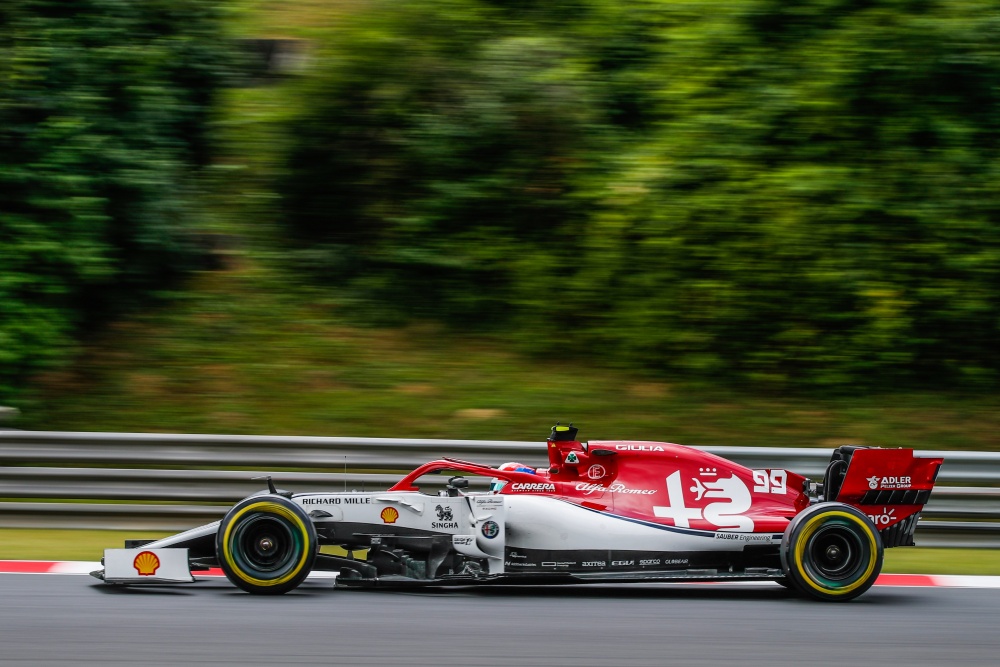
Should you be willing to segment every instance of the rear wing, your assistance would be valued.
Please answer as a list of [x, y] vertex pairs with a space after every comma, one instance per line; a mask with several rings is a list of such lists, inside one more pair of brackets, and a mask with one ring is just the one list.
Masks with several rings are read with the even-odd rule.
[[944, 458], [915, 457], [912, 449], [889, 449], [843, 446], [834, 451], [824, 479], [823, 494], [825, 500], [834, 500], [857, 507], [872, 520], [879, 531], [884, 547], [911, 546], [920, 511], [927, 502]]

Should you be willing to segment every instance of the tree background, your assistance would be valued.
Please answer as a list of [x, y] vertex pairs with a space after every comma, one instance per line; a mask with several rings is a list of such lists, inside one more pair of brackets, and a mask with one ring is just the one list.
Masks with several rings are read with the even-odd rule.
[[[263, 135], [229, 131], [228, 153], [270, 160], [260, 212], [276, 224], [268, 251], [289, 286], [304, 280], [347, 302], [366, 323], [440, 321], [457, 330], [487, 331], [527, 352], [560, 358], [593, 357], [657, 376], [835, 393], [907, 386], [994, 390], [1000, 369], [1000, 160], [1000, 10], [979, 0], [729, 0], [725, 2], [657, 0], [371, 0], [344, 8], [328, 28], [308, 32], [309, 59], [304, 71], [268, 85], [278, 112]], [[206, 0], [82, 0], [0, 0], [0, 397], [15, 395], [41, 369], [70, 364], [75, 342], [125, 310], [146, 308], [152, 296], [200, 268], [198, 232], [213, 223], [198, 202], [236, 192], [254, 176], [235, 171], [205, 191], [204, 168], [226, 161], [215, 140], [220, 112], [237, 129], [244, 119], [218, 101], [242, 72], [233, 53], [230, 5]]]
[[0, 397], [15, 390], [35, 371], [67, 363], [77, 337], [122, 310], [148, 303], [149, 296], [199, 264], [191, 207], [197, 170], [211, 159], [210, 123], [215, 95], [230, 70], [229, 44], [218, 39], [222, 14], [215, 3], [202, 0], [82, 0], [78, 1], [8, 0], [0, 4]]
[[527, 350], [600, 354], [668, 374], [720, 377], [831, 390], [907, 382], [971, 386], [994, 385], [1000, 363], [1000, 253], [997, 176], [1000, 15], [989, 3], [828, 0], [490, 2], [377, 2], [343, 29], [299, 91], [302, 114], [292, 122], [287, 178], [281, 185], [288, 225], [308, 248], [304, 261], [332, 284], [345, 285], [394, 311], [443, 318], [462, 326], [504, 327]]

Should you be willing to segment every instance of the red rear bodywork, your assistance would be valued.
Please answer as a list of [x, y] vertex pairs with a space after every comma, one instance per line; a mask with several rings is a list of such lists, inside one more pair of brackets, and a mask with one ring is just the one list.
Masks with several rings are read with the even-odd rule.
[[846, 447], [835, 449], [821, 490], [823, 498], [810, 497], [811, 482], [803, 476], [780, 468], [751, 469], [702, 450], [672, 443], [629, 441], [589, 441], [550, 439], [547, 443], [549, 468], [530, 472], [497, 469], [469, 462], [447, 459], [427, 463], [411, 473], [390, 490], [415, 491], [414, 482], [422, 475], [444, 468], [505, 479], [502, 495], [549, 495], [590, 509], [640, 521], [694, 531], [775, 534], [783, 532], [792, 518], [816, 500], [835, 500], [857, 507], [869, 517], [879, 531], [886, 547], [911, 545], [919, 511], [927, 501], [943, 458], [914, 458], [913, 450]]
[[553, 496], [590, 509], [641, 521], [697, 531], [722, 531], [738, 533], [781, 533], [793, 516], [810, 504], [805, 477], [783, 469], [750, 469], [704, 451], [672, 443], [619, 441], [550, 441], [548, 447], [550, 467], [533, 473], [494, 469], [469, 462], [446, 459], [421, 466], [393, 487], [393, 491], [417, 490], [414, 483], [420, 476], [443, 468], [493, 476], [507, 482], [501, 493], [505, 495], [531, 494]]
[[590, 504], [599, 503], [615, 514], [665, 525], [696, 530], [773, 533], [783, 531], [789, 519], [810, 504], [804, 477], [782, 469], [750, 469], [704, 451], [671, 443], [618, 441], [592, 441], [586, 445], [576, 441], [548, 441], [550, 467], [548, 478], [561, 484], [565, 496], [573, 501]]

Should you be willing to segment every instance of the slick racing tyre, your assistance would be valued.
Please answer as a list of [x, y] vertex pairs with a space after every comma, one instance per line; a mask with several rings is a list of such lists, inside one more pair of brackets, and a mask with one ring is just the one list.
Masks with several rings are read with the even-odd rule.
[[220, 523], [216, 539], [216, 553], [223, 572], [232, 583], [245, 591], [256, 594], [281, 594], [296, 588], [310, 572], [318, 549], [317, 535], [312, 521], [302, 508], [286, 498], [274, 495], [261, 495], [247, 498], [235, 505]]
[[883, 561], [883, 546], [876, 528], [864, 514], [855, 508], [838, 502], [824, 502], [810, 507], [793, 518], [784, 533], [781, 546], [781, 558], [784, 572], [796, 589], [816, 599], [836, 601], [846, 601], [861, 595], [872, 586], [880, 572]]

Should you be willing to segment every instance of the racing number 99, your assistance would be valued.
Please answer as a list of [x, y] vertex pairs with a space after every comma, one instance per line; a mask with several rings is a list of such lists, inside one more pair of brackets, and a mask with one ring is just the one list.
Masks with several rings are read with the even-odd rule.
[[787, 471], [783, 470], [752, 470], [755, 485], [753, 491], [756, 493], [766, 493], [784, 495], [787, 490]]

